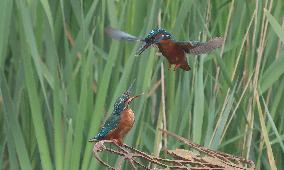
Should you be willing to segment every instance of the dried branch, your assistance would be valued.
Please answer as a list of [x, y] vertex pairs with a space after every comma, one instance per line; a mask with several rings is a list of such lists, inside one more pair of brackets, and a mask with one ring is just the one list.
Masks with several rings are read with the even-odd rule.
[[[250, 160], [245, 159], [241, 157], [236, 156], [221, 152], [212, 150], [204, 147], [200, 145], [196, 144], [193, 143], [186, 139], [171, 132], [170, 132], [160, 129], [163, 133], [166, 133], [171, 136], [175, 138], [179, 141], [187, 145], [193, 149], [200, 152], [200, 155], [195, 155], [196, 156], [195, 159], [201, 161], [201, 160], [211, 164], [214, 166], [223, 166], [224, 168], [235, 169], [255, 169], [255, 164]], [[201, 156], [201, 154], [205, 155], [206, 156]], [[192, 156], [194, 155], [190, 152]]]
[[[125, 162], [133, 169], [185, 169], [195, 170], [206, 169], [210, 170], [245, 169], [255, 169], [255, 165], [252, 161], [239, 157], [231, 155], [221, 152], [211, 150], [197, 144], [195, 144], [186, 139], [168, 131], [160, 129], [164, 133], [165, 133], [186, 145], [189, 146], [190, 150], [180, 149], [168, 150], [167, 149], [165, 153], [173, 159], [171, 159], [156, 157], [138, 150], [125, 144], [122, 146], [117, 145], [117, 144], [110, 140], [105, 140], [95, 143], [93, 150], [94, 156], [100, 163], [109, 169], [122, 169], [123, 163]], [[105, 151], [118, 156], [118, 162], [116, 166], [109, 165], [108, 163], [104, 161], [100, 158], [98, 153], [104, 151]], [[115, 146], [114, 150], [104, 145], [105, 143], [110, 144]]]

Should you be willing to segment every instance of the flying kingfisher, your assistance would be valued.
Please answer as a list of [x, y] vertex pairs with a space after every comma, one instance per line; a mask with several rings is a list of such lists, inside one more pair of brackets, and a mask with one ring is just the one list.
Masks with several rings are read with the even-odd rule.
[[134, 99], [140, 96], [140, 95], [135, 96], [131, 97], [130, 96], [133, 84], [134, 83], [132, 83], [126, 92], [124, 92], [121, 96], [117, 98], [116, 102], [115, 102], [113, 111], [111, 115], [106, 121], [102, 127], [97, 135], [89, 140], [89, 142], [96, 142], [104, 140], [111, 140], [116, 144], [120, 146], [124, 145], [123, 144], [123, 139], [133, 126], [135, 119], [134, 113], [128, 106], [133, 100]]
[[162, 55], [166, 57], [169, 63], [169, 70], [171, 67], [171, 65], [175, 65], [174, 70], [178, 68], [182, 68], [183, 70], [188, 71], [191, 69], [187, 62], [186, 53], [194, 54], [197, 55], [207, 53], [215, 49], [216, 48], [221, 47], [225, 40], [221, 37], [217, 37], [212, 39], [207, 42], [193, 41], [175, 41], [170, 33], [165, 30], [161, 28], [157, 28], [152, 30], [145, 38], [139, 38], [122, 31], [110, 27], [106, 27], [105, 31], [109, 36], [115, 39], [121, 40], [134, 41], [140, 41], [145, 43], [141, 47], [137, 52], [137, 56], [138, 55], [142, 54], [144, 50], [153, 45], [157, 46]]

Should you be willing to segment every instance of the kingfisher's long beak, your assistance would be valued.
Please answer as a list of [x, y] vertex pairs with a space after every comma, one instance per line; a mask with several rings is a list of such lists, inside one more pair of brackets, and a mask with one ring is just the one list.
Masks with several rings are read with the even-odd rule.
[[150, 46], [152, 45], [148, 43], [145, 43], [144, 45], [140, 47], [136, 53], [136, 55], [140, 55]]
[[129, 98], [125, 103], [127, 105], [128, 105], [135, 99], [139, 97], [145, 93], [143, 93], [138, 95], [137, 95]]

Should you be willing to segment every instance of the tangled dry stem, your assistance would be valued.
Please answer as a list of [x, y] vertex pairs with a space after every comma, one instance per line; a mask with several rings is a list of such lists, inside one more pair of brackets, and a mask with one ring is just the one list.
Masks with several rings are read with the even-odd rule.
[[[117, 170], [121, 170], [124, 162], [127, 162], [129, 166], [133, 169], [168, 169], [182, 169], [199, 170], [203, 169], [214, 170], [247, 169], [255, 169], [255, 166], [253, 162], [240, 157], [217, 151], [211, 150], [200, 145], [193, 143], [186, 139], [168, 131], [160, 129], [164, 133], [174, 138], [182, 143], [186, 145], [190, 148], [189, 150], [181, 149], [170, 150], [166, 150], [166, 155], [171, 159], [156, 157], [136, 149], [125, 144], [122, 146], [117, 145], [115, 142], [109, 140], [105, 140], [97, 142], [94, 146], [93, 151], [94, 156], [101, 164], [110, 169]], [[103, 151], [108, 152], [119, 157], [117, 165], [115, 166], [110, 165], [99, 157], [99, 152]], [[106, 147], [105, 142], [115, 146], [115, 150], [110, 147]]]

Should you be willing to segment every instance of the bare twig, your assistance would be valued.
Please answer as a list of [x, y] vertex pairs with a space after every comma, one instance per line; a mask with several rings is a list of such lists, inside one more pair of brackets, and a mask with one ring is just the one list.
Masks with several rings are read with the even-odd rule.
[[[221, 152], [212, 150], [209, 149], [197, 144], [195, 144], [186, 139], [175, 134], [171, 132], [170, 132], [160, 129], [162, 131], [175, 138], [185, 144], [186, 144], [191, 147], [197, 151], [198, 151], [204, 155], [206, 155], [206, 157], [205, 156], [201, 157], [200, 156], [198, 157], [202, 159], [206, 158], [207, 159], [209, 155], [209, 162], [208, 160], [204, 160], [206, 161], [214, 165], [215, 162], [217, 165], [223, 165], [224, 167], [225, 168], [229, 166], [229, 168], [246, 169], [249, 167], [249, 169], [255, 169], [255, 166], [253, 162], [249, 160], [236, 156]], [[214, 162], [211, 163], [210, 159], [214, 161]]]
[[[110, 169], [122, 169], [123, 163], [126, 162], [133, 169], [188, 169], [192, 170], [207, 169], [211, 170], [240, 169], [255, 169], [255, 166], [253, 162], [240, 157], [235, 156], [221, 152], [211, 150], [200, 145], [192, 143], [188, 140], [173, 133], [165, 130], [159, 129], [164, 133], [189, 146], [190, 150], [181, 149], [167, 150], [166, 148], [166, 152], [172, 159], [156, 157], [141, 151], [125, 144], [122, 146], [116, 145], [116, 143], [110, 140], [100, 141], [94, 144], [93, 153], [94, 151], [94, 157], [103, 165]], [[106, 151], [110, 153], [119, 157], [118, 163], [116, 167], [110, 165], [99, 157], [98, 152]], [[115, 149], [105, 146], [104, 143], [115, 145]], [[191, 151], [194, 148], [195, 152]]]

